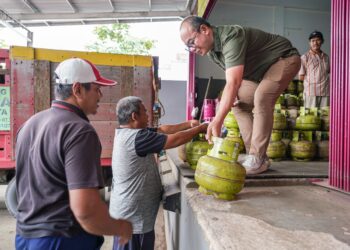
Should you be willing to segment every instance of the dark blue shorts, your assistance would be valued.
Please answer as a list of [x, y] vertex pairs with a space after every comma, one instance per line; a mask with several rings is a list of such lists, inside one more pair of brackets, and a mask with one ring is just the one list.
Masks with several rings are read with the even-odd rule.
[[131, 239], [127, 244], [123, 246], [119, 245], [118, 244], [119, 237], [117, 236], [114, 237], [113, 248], [113, 250], [152, 250], [154, 249], [155, 237], [155, 233], [153, 229], [151, 232], [148, 232], [144, 234], [133, 234]]
[[49, 236], [37, 238], [25, 238], [17, 234], [15, 240], [16, 250], [99, 250], [104, 242], [104, 238], [100, 236], [96, 236], [85, 233], [83, 233], [73, 237], [53, 236]]

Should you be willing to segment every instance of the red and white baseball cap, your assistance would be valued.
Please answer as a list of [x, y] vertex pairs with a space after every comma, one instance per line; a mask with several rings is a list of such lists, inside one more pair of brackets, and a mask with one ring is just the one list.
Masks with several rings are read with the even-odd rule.
[[76, 58], [72, 58], [63, 61], [58, 65], [55, 71], [56, 77], [56, 83], [61, 84], [72, 84], [77, 82], [82, 83], [95, 83], [101, 85], [108, 86], [112, 86], [117, 84], [117, 82], [113, 80], [108, 79], [101, 76], [98, 70], [95, 65], [88, 61], [84, 59]]

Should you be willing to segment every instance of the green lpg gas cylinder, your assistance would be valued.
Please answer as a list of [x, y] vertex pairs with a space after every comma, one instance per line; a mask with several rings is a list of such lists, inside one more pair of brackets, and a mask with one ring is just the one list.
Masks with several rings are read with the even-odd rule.
[[270, 136], [270, 141], [276, 142], [274, 141], [280, 141], [282, 138], [282, 131], [276, 130], [272, 130], [271, 137]]
[[199, 158], [207, 153], [210, 146], [208, 142], [205, 139], [205, 135], [203, 134], [201, 134], [198, 139], [188, 143], [187, 142], [185, 150], [186, 152], [186, 159], [192, 169], [196, 170], [197, 163]]
[[282, 113], [281, 110], [277, 109], [275, 109], [274, 114], [273, 125], [273, 129], [276, 130], [282, 130], [286, 128], [287, 126], [287, 122], [285, 114]]
[[285, 107], [285, 98], [283, 94], [282, 94], [277, 98], [276, 103], [276, 104], [280, 104], [282, 106], [280, 107]]
[[229, 130], [239, 130], [239, 127], [234, 115], [232, 111], [230, 111], [226, 116], [224, 120], [224, 126]]
[[296, 129], [301, 130], [319, 130], [321, 126], [321, 121], [320, 117], [318, 117], [317, 111], [312, 113], [311, 114], [310, 110], [303, 107], [301, 107], [300, 110], [300, 115], [296, 120]]
[[266, 153], [268, 157], [274, 161], [278, 161], [282, 160], [285, 156], [286, 152], [286, 146], [281, 140], [279, 141], [270, 141], [269, 145], [268, 146], [267, 151]]
[[228, 200], [233, 200], [236, 194], [240, 192], [244, 185], [246, 173], [245, 168], [243, 167], [236, 161], [239, 153], [239, 143], [229, 140], [217, 137], [213, 137], [214, 146], [207, 155], [201, 157], [198, 161], [195, 176], [195, 180], [199, 186], [199, 191], [205, 194], [210, 194], [219, 199]]
[[290, 144], [290, 154], [293, 160], [300, 161], [309, 161], [313, 159], [315, 157], [316, 153], [316, 145], [312, 140], [311, 138], [307, 138], [310, 140], [307, 140], [304, 138], [306, 134], [305, 134], [300, 131], [294, 131], [293, 134], [293, 140]]
[[293, 160], [300, 161], [308, 161], [312, 160], [315, 156], [316, 152], [316, 145], [312, 142], [304, 140], [300, 141], [293, 141], [290, 143], [290, 147], [291, 151], [290, 153], [293, 159]]
[[298, 107], [298, 97], [295, 95], [290, 94], [286, 94], [285, 96], [286, 102], [286, 106], [289, 108]]
[[233, 130], [228, 130], [228, 132], [226, 138], [228, 140], [230, 140], [234, 142], [238, 142], [239, 144], [239, 151], [240, 153], [244, 153], [245, 151], [245, 147], [244, 142], [241, 136], [239, 131]]

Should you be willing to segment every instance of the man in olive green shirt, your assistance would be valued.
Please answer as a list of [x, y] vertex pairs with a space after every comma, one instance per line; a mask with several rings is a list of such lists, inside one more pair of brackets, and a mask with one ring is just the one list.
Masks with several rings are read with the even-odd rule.
[[[234, 25], [220, 26], [216, 27], [209, 24], [205, 19], [195, 16], [189, 16], [184, 19], [180, 27], [180, 36], [190, 51], [202, 56], [206, 55], [221, 68], [225, 71], [226, 82], [217, 114], [208, 127], [207, 134], [208, 141], [213, 136], [219, 136], [224, 119], [228, 112], [232, 109], [237, 120], [248, 154], [239, 156], [239, 162], [246, 168], [247, 174], [257, 174], [266, 171], [270, 165], [266, 153], [273, 125], [273, 112], [275, 103], [279, 95], [287, 88], [288, 84], [294, 77], [300, 68], [300, 57], [298, 52], [286, 38], [256, 29]], [[234, 101], [236, 105], [232, 108]]]

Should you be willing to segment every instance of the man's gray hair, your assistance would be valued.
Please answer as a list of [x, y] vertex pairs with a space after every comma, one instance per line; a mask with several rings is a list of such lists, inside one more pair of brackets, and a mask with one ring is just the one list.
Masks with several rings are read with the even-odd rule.
[[138, 97], [134, 96], [128, 96], [119, 100], [116, 107], [116, 112], [118, 121], [120, 125], [124, 125], [128, 124], [128, 123], [131, 118], [133, 112], [137, 113], [138, 115], [140, 112], [140, 107], [142, 103], [142, 99]]
[[[73, 92], [72, 88], [73, 84], [63, 84], [59, 83], [54, 85], [54, 91], [55, 99], [58, 100], [65, 100], [69, 98], [73, 93]], [[82, 87], [86, 89], [88, 92], [91, 88], [91, 83], [80, 83]]]

